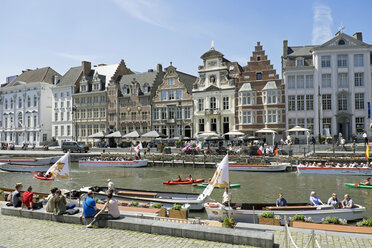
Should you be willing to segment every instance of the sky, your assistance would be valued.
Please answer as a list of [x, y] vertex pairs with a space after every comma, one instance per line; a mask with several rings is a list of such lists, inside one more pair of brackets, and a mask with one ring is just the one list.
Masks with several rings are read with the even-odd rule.
[[141, 72], [156, 68], [156, 64], [161, 63], [165, 68], [171, 62], [180, 71], [197, 76], [197, 67], [202, 64], [201, 55], [209, 49], [213, 40], [215, 49], [223, 53], [228, 60], [237, 61], [243, 66], [247, 64], [257, 41], [260, 41], [278, 73], [281, 71], [282, 40], [288, 40], [289, 46], [321, 44], [334, 36], [340, 27], [344, 26], [344, 33], [352, 35], [356, 32], [363, 32], [363, 40], [372, 45], [372, 37], [370, 11], [372, 7], [372, 1], [352, 0], [323, 1], [273, 0], [166, 0], [68, 0], [61, 1], [39, 0], [18, 0], [16, 1], [0, 1], [0, 82], [4, 82], [6, 77], [19, 74], [25, 69], [32, 69], [50, 66], [62, 75], [71, 67], [80, 65], [82, 60], [91, 61], [93, 65], [118, 63], [122, 58], [132, 71]]

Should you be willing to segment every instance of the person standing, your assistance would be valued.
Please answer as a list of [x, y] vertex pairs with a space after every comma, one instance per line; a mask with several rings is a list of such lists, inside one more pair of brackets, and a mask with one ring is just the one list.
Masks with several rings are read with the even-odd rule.
[[368, 145], [369, 142], [367, 133], [365, 132], [363, 134], [363, 138], [366, 146], [367, 145]]
[[112, 190], [110, 191], [115, 192], [115, 188], [114, 184], [111, 179], [109, 179], [107, 180], [108, 184], [108, 191]]
[[230, 204], [232, 197], [231, 192], [230, 192], [228, 187], [226, 187], [223, 195], [223, 199], [222, 203], [223, 205], [228, 206]]
[[14, 207], [21, 207], [22, 205], [22, 197], [20, 191], [21, 191], [23, 187], [22, 183], [16, 183], [15, 185], [15, 189], [16, 189], [12, 194], [12, 202]]
[[279, 193], [279, 197], [276, 201], [276, 207], [282, 207], [287, 206], [287, 202], [285, 198], [284, 198], [282, 193]]

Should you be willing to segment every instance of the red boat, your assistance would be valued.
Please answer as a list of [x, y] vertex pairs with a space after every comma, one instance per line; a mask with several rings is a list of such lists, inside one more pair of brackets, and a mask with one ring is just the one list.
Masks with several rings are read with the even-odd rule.
[[204, 179], [195, 179], [193, 180], [189, 180], [173, 181], [164, 181], [163, 184], [171, 185], [184, 184], [188, 184], [199, 183], [204, 182]]
[[52, 181], [55, 179], [52, 177], [48, 177], [40, 176], [36, 174], [35, 173], [34, 177], [40, 180], [45, 180]]

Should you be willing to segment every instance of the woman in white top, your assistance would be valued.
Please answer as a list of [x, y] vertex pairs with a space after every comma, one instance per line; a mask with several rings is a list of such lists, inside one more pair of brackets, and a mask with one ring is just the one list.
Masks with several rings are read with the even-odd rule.
[[[87, 226], [88, 228], [92, 228], [94, 223], [98, 220], [104, 220], [102, 219], [109, 220], [120, 219], [120, 212], [118, 208], [118, 204], [117, 200], [112, 198], [113, 193], [111, 190], [107, 192], [107, 201], [103, 208], [95, 215], [93, 221], [88, 225]], [[103, 213], [107, 208], [108, 212], [107, 213]]]
[[226, 206], [228, 206], [230, 204], [231, 200], [232, 196], [231, 198], [231, 193], [229, 192], [229, 188], [227, 187], [226, 186], [225, 191], [223, 195], [223, 199], [222, 204]]

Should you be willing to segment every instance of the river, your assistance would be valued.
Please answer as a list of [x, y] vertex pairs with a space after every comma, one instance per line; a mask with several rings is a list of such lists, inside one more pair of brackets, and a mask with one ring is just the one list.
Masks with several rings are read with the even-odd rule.
[[[367, 208], [366, 217], [372, 217], [372, 190], [366, 189], [357, 189], [344, 187], [344, 183], [359, 183], [364, 177], [345, 176], [299, 175], [295, 172], [279, 173], [269, 173], [235, 172], [230, 172], [230, 179], [231, 183], [237, 183], [241, 184], [241, 188], [232, 189], [233, 202], [262, 203], [260, 202], [274, 204], [278, 193], [281, 191], [288, 202], [308, 202], [311, 191], [315, 191], [322, 201], [326, 202], [333, 192], [337, 193], [339, 200], [343, 200], [343, 195], [347, 193], [350, 194], [355, 203], [365, 206]], [[195, 178], [204, 178], [207, 180], [212, 177], [215, 170], [211, 169], [182, 167], [157, 167], [135, 168], [95, 168], [79, 167], [77, 163], [72, 163], [70, 174], [71, 178], [67, 180], [57, 178], [54, 182], [36, 180], [31, 174], [19, 173], [0, 172], [0, 187], [13, 187], [15, 183], [22, 182], [26, 189], [30, 184], [35, 192], [48, 192], [52, 186], [69, 189], [78, 189], [84, 186], [90, 186], [94, 185], [103, 186], [107, 185], [106, 179], [111, 178], [117, 187], [130, 188], [135, 189], [200, 193], [203, 189], [196, 188], [189, 185], [175, 185], [171, 186], [162, 184], [163, 181], [174, 179], [181, 173], [185, 178], [190, 174]], [[221, 201], [223, 190], [219, 189], [215, 189], [208, 201]], [[198, 215], [204, 219], [207, 215], [203, 213], [192, 213], [193, 216]]]

